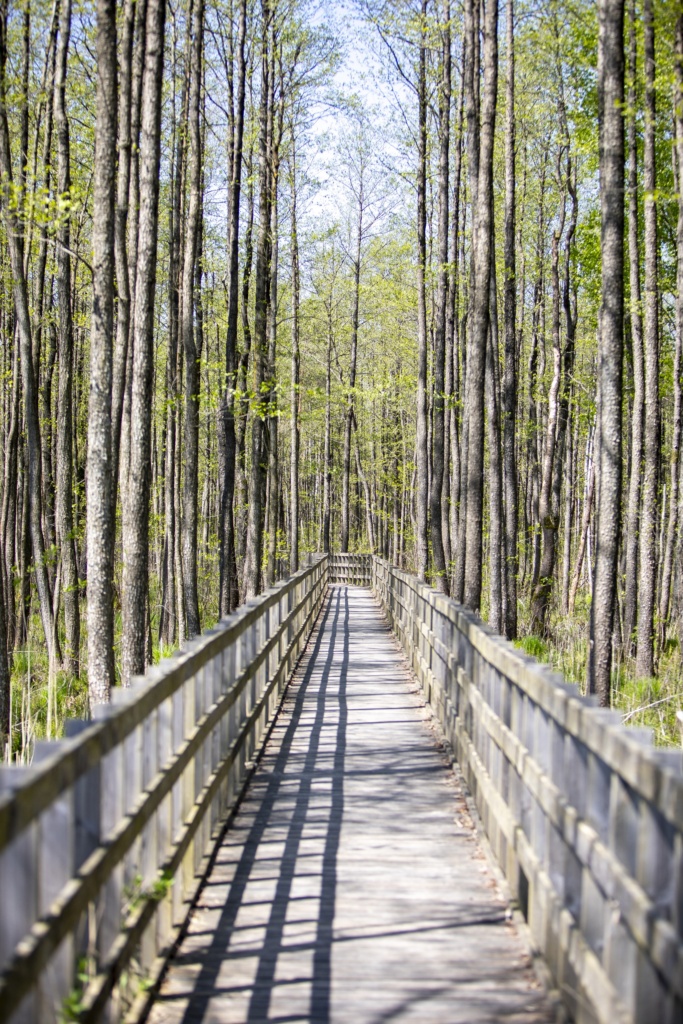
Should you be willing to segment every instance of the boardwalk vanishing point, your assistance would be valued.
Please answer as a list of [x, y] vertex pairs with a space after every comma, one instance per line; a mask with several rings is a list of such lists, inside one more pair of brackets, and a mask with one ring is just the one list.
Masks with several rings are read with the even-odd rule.
[[256, 1024], [269, 1021], [320, 1024], [374, 1024], [409, 1021], [418, 1024], [542, 1024], [555, 1020], [555, 1010], [539, 983], [469, 813], [465, 798], [436, 732], [430, 709], [370, 589], [332, 586], [241, 805], [225, 835], [149, 1018], [152, 1024]]

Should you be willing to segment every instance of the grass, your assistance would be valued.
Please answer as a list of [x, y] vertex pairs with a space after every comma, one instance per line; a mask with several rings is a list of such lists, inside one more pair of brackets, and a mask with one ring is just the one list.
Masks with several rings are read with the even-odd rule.
[[[51, 680], [40, 620], [36, 612], [32, 618], [26, 645], [14, 653], [11, 686], [11, 733], [4, 750], [0, 750], [0, 760], [30, 763], [35, 742], [47, 738], [60, 738], [63, 734], [65, 720], [69, 718], [87, 718], [89, 714], [87, 680], [70, 678], [59, 671]], [[655, 744], [662, 746], [680, 746], [683, 740], [676, 713], [683, 708], [683, 660], [678, 637], [671, 636], [660, 653], [658, 678], [636, 680], [634, 662], [631, 658], [618, 660], [613, 671], [613, 708], [621, 713], [623, 721], [629, 726], [653, 729]], [[562, 616], [556, 609], [552, 611], [548, 638], [526, 633], [516, 642], [517, 646], [542, 663], [546, 663], [585, 693], [587, 673], [590, 601], [587, 595], [579, 593], [573, 617]], [[519, 616], [522, 633], [530, 618], [528, 604], [523, 597], [520, 601]], [[82, 615], [81, 663], [85, 664], [87, 647], [86, 618]], [[154, 642], [153, 663], [173, 652]], [[116, 616], [117, 660], [120, 656], [121, 618], [119, 610]], [[153, 621], [152, 632], [155, 642], [158, 634], [157, 623]], [[209, 609], [205, 609], [205, 622], [211, 621]]]
[[[62, 737], [66, 718], [88, 718], [88, 690], [86, 680], [70, 678], [60, 671], [51, 682], [46, 651], [30, 644], [14, 653], [11, 686], [11, 702], [10, 735], [5, 754], [5, 761], [11, 759], [20, 763], [30, 763], [34, 744], [37, 740]], [[51, 698], [53, 702], [52, 716], [48, 715]]]
[[[666, 642], [659, 656], [659, 674], [657, 678], [637, 679], [635, 675], [635, 660], [619, 654], [612, 672], [612, 707], [621, 714], [624, 725], [652, 729], [657, 746], [681, 746], [683, 735], [676, 717], [676, 712], [683, 709], [683, 663], [678, 637], [672, 636]], [[551, 616], [549, 636], [544, 638], [531, 634], [523, 635], [515, 644], [524, 651], [562, 674], [568, 682], [576, 684], [583, 695], [586, 691], [590, 602], [586, 595], [579, 595], [574, 615], [570, 618], [554, 611]]]

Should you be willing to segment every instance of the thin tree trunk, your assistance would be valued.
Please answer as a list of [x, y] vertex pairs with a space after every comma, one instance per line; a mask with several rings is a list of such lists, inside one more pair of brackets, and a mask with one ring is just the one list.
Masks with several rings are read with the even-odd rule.
[[589, 663], [589, 692], [597, 693], [602, 706], [609, 706], [611, 694], [612, 636], [616, 593], [621, 501], [622, 415], [623, 293], [624, 231], [624, 132], [623, 111], [624, 89], [624, 0], [599, 0], [599, 93], [601, 248], [602, 256], [598, 383], [599, 395], [599, 455], [595, 569], [591, 615], [591, 645]]
[[562, 579], [562, 613], [566, 617], [569, 613], [570, 572], [571, 566], [572, 533], [577, 471], [579, 418], [577, 414], [569, 426], [570, 448], [568, 454], [568, 462], [569, 474], [565, 491]]
[[266, 577], [266, 585], [270, 587], [275, 582], [277, 574], [278, 504], [279, 482], [277, 362], [278, 266], [278, 223], [279, 149], [282, 132], [284, 89], [280, 83], [281, 94], [277, 129], [271, 148], [271, 241], [269, 319], [268, 328], [268, 375], [269, 379], [268, 402], [268, 435], [269, 523]]
[[[62, 568], [61, 577], [64, 603], [66, 640], [64, 654], [64, 668], [68, 675], [77, 677], [79, 673], [80, 624], [78, 576], [74, 538], [73, 513], [72, 433], [73, 429], [72, 400], [73, 360], [73, 327], [71, 307], [71, 246], [69, 217], [63, 217], [57, 232], [57, 288], [59, 307], [59, 379], [57, 435], [56, 524]], [[65, 98], [68, 53], [71, 22], [71, 0], [62, 0], [55, 86], [55, 118], [57, 141], [57, 187], [61, 196], [69, 196], [71, 187], [69, 126], [67, 118]]]
[[252, 421], [252, 445], [245, 562], [246, 597], [253, 597], [261, 590], [261, 567], [263, 539], [262, 505], [265, 476], [263, 461], [263, 442], [264, 426], [260, 395], [265, 378], [265, 364], [267, 349], [268, 306], [269, 290], [270, 208], [271, 195], [270, 146], [272, 139], [272, 81], [269, 43], [270, 39], [272, 14], [268, 0], [262, 0], [261, 77], [261, 96], [259, 122], [259, 228], [257, 244], [255, 280], [255, 309], [253, 350], [254, 372], [254, 390], [259, 406], [255, 411]]
[[333, 340], [332, 317], [332, 294], [330, 294], [328, 310], [327, 353], [326, 366], [326, 393], [325, 408], [324, 461], [323, 471], [324, 475], [323, 490], [323, 552], [329, 553], [330, 549], [331, 492], [332, 467], [331, 462], [331, 367]]
[[201, 93], [203, 58], [204, 0], [192, 0], [191, 44], [189, 50], [190, 83], [189, 90], [188, 125], [189, 148], [187, 173], [189, 193], [187, 203], [181, 286], [181, 335], [185, 358], [185, 418], [182, 535], [182, 550], [184, 593], [187, 635], [190, 639], [200, 632], [197, 567], [198, 464], [199, 458], [199, 432], [200, 352], [195, 321], [195, 282], [200, 233], [202, 148], [201, 143]]
[[502, 632], [504, 626], [503, 611], [503, 596], [504, 586], [503, 571], [504, 529], [499, 390], [498, 325], [495, 265], [495, 255], [492, 247], [491, 286], [491, 317], [486, 362], [486, 392], [488, 411], [489, 489], [489, 624], [498, 633]]
[[418, 154], [417, 183], [418, 298], [418, 362], [417, 385], [417, 486], [416, 490], [417, 512], [417, 535], [416, 540], [417, 574], [420, 580], [425, 580], [428, 566], [428, 465], [427, 379], [427, 348], [428, 344], [425, 276], [427, 256], [426, 241], [427, 91], [426, 76], [426, 62], [427, 0], [422, 0], [420, 20], [419, 74], [418, 83]]
[[626, 520], [626, 564], [625, 569], [623, 631], [627, 653], [633, 652], [638, 600], [638, 532], [642, 470], [644, 395], [643, 335], [640, 274], [638, 212], [638, 188], [636, 110], [636, 89], [637, 57], [635, 0], [629, 0], [629, 76], [628, 113], [628, 241], [629, 251], [630, 317], [634, 389], [631, 422], [631, 461]]
[[468, 407], [469, 436], [468, 443], [466, 543], [464, 602], [472, 611], [479, 611], [482, 583], [483, 488], [484, 452], [484, 403], [486, 350], [490, 321], [489, 316], [491, 251], [493, 235], [493, 156], [497, 92], [498, 58], [497, 24], [498, 18], [498, 0], [488, 0], [485, 15], [484, 42], [484, 85], [480, 137], [479, 171], [474, 230], [474, 264], [472, 306], [472, 324], [467, 355]]
[[[586, 485], [579, 546], [575, 568], [568, 600], [568, 614], [573, 617], [578, 589], [588, 540], [595, 486], [595, 461], [591, 454], [588, 481]], [[592, 438], [589, 438], [588, 448], [590, 451]]]
[[436, 311], [434, 335], [434, 397], [432, 415], [432, 464], [430, 506], [431, 535], [435, 585], [440, 592], [447, 594], [449, 590], [442, 524], [442, 497], [445, 457], [445, 390], [446, 326], [448, 287], [449, 148], [450, 138], [451, 75], [450, 0], [445, 0], [442, 33], [441, 79], [439, 85], [439, 166], [438, 189], [438, 259]]
[[354, 267], [354, 284], [351, 339], [351, 347], [349, 371], [349, 384], [344, 429], [344, 445], [342, 471], [341, 547], [342, 553], [347, 553], [349, 548], [350, 482], [352, 434], [354, 418], [355, 387], [357, 368], [357, 353], [360, 307], [360, 290], [361, 258], [363, 234], [364, 193], [363, 166], [361, 162], [358, 201], [358, 218]]
[[33, 356], [28, 289], [24, 260], [24, 233], [14, 201], [12, 186], [12, 163], [7, 106], [6, 77], [7, 49], [7, 8], [0, 19], [0, 176], [2, 180], [3, 209], [10, 260], [13, 296], [21, 349], [20, 362], [23, 386], [28, 455], [28, 475], [29, 519], [34, 568], [42, 622], [51, 669], [55, 669], [58, 656], [54, 626], [51, 589], [46, 563], [43, 530], [41, 475], [41, 449], [37, 385]]
[[674, 400], [670, 465], [670, 485], [669, 512], [663, 563], [659, 608], [660, 630], [660, 649], [664, 644], [669, 614], [674, 557], [679, 526], [679, 473], [681, 434], [681, 361], [683, 342], [683, 198], [681, 194], [681, 182], [683, 178], [683, 109], [681, 105], [683, 94], [683, 14], [677, 19], [675, 40], [676, 80], [678, 101], [675, 105], [675, 153], [677, 172], [678, 215], [676, 236], [677, 248], [676, 333], [674, 350], [673, 381]]
[[505, 491], [505, 552], [507, 568], [506, 575], [505, 634], [510, 640], [517, 636], [517, 580], [519, 569], [518, 546], [518, 494], [516, 448], [516, 413], [517, 391], [516, 354], [516, 265], [515, 232], [516, 205], [515, 192], [515, 157], [516, 153], [515, 122], [514, 0], [507, 0], [506, 9], [507, 79], [506, 99], [505, 174], [504, 315], [505, 323], [505, 354], [502, 402], [503, 426], [503, 448]]
[[[171, 160], [169, 218], [169, 250], [168, 295], [169, 318], [166, 369], [166, 444], [164, 478], [165, 533], [164, 554], [164, 583], [162, 595], [162, 612], [160, 624], [160, 638], [171, 647], [179, 636], [179, 621], [183, 610], [176, 600], [177, 581], [176, 576], [176, 478], [177, 474], [176, 457], [178, 424], [177, 419], [177, 398], [179, 391], [178, 366], [179, 272], [181, 197], [185, 151], [183, 126], [176, 126], [176, 32], [174, 23], [172, 37], [173, 84], [172, 105], [174, 130], [171, 142]], [[185, 105], [184, 90], [181, 102], [181, 121]]]
[[[547, 617], [555, 567], [557, 534], [559, 526], [559, 510], [554, 509], [552, 490], [556, 459], [559, 455], [558, 446], [558, 425], [560, 390], [562, 378], [562, 357], [560, 331], [560, 311], [561, 305], [559, 263], [561, 238], [564, 232], [566, 208], [566, 193], [563, 188], [559, 221], [553, 235], [551, 262], [552, 296], [552, 313], [553, 375], [548, 396], [548, 410], [542, 467], [541, 486], [539, 501], [539, 516], [542, 534], [542, 554], [538, 581], [534, 589], [531, 611], [531, 631], [544, 636], [547, 630]], [[561, 175], [563, 146], [558, 154], [558, 181]]]
[[651, 677], [654, 673], [654, 614], [656, 595], [657, 565], [658, 476], [660, 436], [659, 415], [659, 298], [657, 278], [658, 259], [655, 136], [655, 45], [652, 0], [644, 0], [645, 76], [646, 85], [644, 147], [645, 288], [644, 383], [644, 459], [641, 519], [639, 533], [638, 608], [636, 673], [638, 677]]
[[253, 235], [254, 197], [252, 168], [253, 164], [251, 149], [247, 168], [248, 194], [248, 214], [244, 246], [245, 253], [243, 266], [241, 311], [243, 346], [238, 365], [237, 380], [237, 389], [240, 396], [238, 408], [239, 412], [236, 425], [236, 490], [237, 508], [235, 534], [236, 540], [236, 557], [241, 563], [242, 575], [245, 583], [248, 495], [246, 456], [246, 433], [249, 404], [247, 394], [247, 380], [251, 347], [251, 331], [249, 319], [249, 298], [253, 253], [252, 239]]
[[91, 706], [108, 702], [115, 675], [113, 648], [114, 636], [113, 582], [115, 527], [111, 494], [113, 482], [111, 402], [112, 384], [112, 350], [114, 289], [115, 175], [117, 127], [116, 3], [112, 0], [97, 0], [97, 58], [98, 78], [93, 222], [93, 309], [90, 345], [90, 371], [87, 500], [87, 544], [88, 562], [87, 585], [88, 611], [88, 681]]
[[366, 475], [363, 471], [360, 454], [357, 424], [354, 418], [354, 424], [356, 428], [355, 437], [356, 442], [355, 447], [356, 471], [361, 484], [365, 499], [366, 519], [366, 527], [369, 545], [371, 553], [374, 553], [376, 549], [375, 534], [372, 511], [372, 497], [370, 487]]
[[164, 48], [165, 3], [161, 0], [148, 0], [146, 19], [146, 39], [141, 111], [140, 176], [140, 206], [138, 218], [138, 240], [137, 273], [133, 330], [133, 368], [131, 402], [131, 446], [127, 493], [123, 511], [124, 559], [123, 584], [123, 680], [127, 685], [133, 675], [142, 673], [145, 669], [147, 641], [149, 513], [154, 309], [158, 221], [161, 99]]
[[226, 382], [223, 402], [224, 416], [224, 446], [219, 444], [219, 462], [221, 502], [220, 511], [220, 580], [219, 603], [221, 615], [235, 609], [239, 601], [236, 564], [234, 505], [237, 448], [235, 428], [235, 392], [237, 360], [237, 337], [239, 302], [239, 234], [246, 77], [245, 47], [247, 10], [247, 0], [240, 0], [240, 6], [237, 51], [237, 100], [232, 151], [229, 234], [230, 257], [228, 295], [228, 318], [225, 361]]
[[[292, 313], [291, 335], [292, 341], [291, 372], [291, 396], [290, 400], [291, 420], [290, 485], [290, 573], [295, 573], [299, 567], [299, 453], [300, 449], [299, 406], [300, 357], [299, 336], [300, 277], [297, 216], [296, 147], [296, 140], [293, 127], [290, 157], [291, 206], [291, 239]], [[348, 490], [347, 492], [347, 535], [348, 533]]]
[[[131, 308], [130, 273], [127, 241], [131, 163], [133, 155], [132, 123], [133, 91], [133, 67], [136, 18], [145, 10], [145, 0], [126, 0], [124, 7], [120, 70], [117, 191], [115, 229], [115, 251], [117, 294], [116, 321], [116, 335], [113, 362], [112, 397], [112, 451], [114, 482], [111, 495], [115, 513], [117, 498], [117, 486], [122, 414], [129, 343]], [[137, 39], [136, 59], [140, 60], [144, 40]]]

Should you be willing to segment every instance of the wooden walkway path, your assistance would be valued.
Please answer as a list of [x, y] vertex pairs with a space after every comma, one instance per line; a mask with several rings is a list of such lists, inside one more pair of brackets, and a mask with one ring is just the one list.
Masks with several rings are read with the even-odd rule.
[[223, 841], [183, 942], [149, 1018], [153, 1024], [260, 1024], [264, 1022], [467, 1024], [547, 1024], [555, 1015], [537, 981], [472, 826], [461, 791], [432, 730], [429, 712], [401, 652], [368, 589], [333, 587], [236, 820]]

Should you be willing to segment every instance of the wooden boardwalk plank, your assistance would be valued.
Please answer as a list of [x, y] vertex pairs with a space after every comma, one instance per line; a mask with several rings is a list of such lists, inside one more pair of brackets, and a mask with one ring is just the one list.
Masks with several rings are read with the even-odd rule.
[[261, 763], [234, 824], [223, 841], [184, 940], [150, 1015], [153, 1024], [258, 1024], [268, 1021], [326, 1024], [374, 1024], [409, 1021], [418, 1024], [544, 1024], [554, 1019], [552, 1008], [538, 984], [471, 824], [464, 798], [431, 729], [430, 716], [417, 685], [369, 590], [341, 586], [331, 588], [328, 604], [295, 677]]

